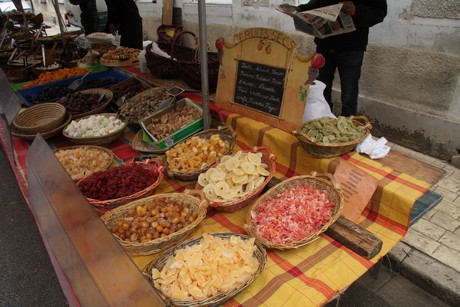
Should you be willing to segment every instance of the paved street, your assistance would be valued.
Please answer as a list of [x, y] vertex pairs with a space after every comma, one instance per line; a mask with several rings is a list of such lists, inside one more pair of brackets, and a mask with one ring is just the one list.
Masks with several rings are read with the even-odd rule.
[[[0, 242], [2, 249], [0, 256], [1, 269], [2, 273], [0, 279], [0, 306], [66, 306], [67, 302], [63, 295], [38, 231], [33, 216], [30, 212], [18, 186], [15, 178], [4, 152], [0, 150], [0, 167], [2, 178], [0, 185]], [[329, 303], [328, 307], [340, 306], [449, 306], [429, 292], [424, 290], [388, 267], [382, 265], [375, 279], [369, 272], [352, 285], [340, 298]]]

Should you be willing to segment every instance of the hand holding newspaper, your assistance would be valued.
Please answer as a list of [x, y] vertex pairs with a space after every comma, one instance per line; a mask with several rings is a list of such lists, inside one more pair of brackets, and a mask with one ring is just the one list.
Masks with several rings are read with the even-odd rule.
[[302, 12], [298, 12], [296, 7], [288, 4], [283, 4], [276, 6], [277, 10], [290, 16], [293, 17], [294, 21], [295, 29], [319, 38], [323, 38], [335, 35], [351, 32], [356, 30], [351, 16], [341, 12], [342, 3], [332, 5], [315, 9]]

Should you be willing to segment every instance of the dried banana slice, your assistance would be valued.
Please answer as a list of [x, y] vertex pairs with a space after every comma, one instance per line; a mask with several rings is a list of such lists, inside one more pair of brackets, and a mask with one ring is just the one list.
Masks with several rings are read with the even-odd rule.
[[265, 176], [269, 176], [270, 173], [267, 168], [262, 167], [264, 166], [258, 165], [257, 168], [257, 173], [262, 176], [267, 177]]
[[230, 155], [225, 155], [223, 156], [222, 156], [220, 161], [222, 165], [223, 164], [224, 164], [231, 158], [233, 157]]
[[235, 157], [231, 157], [225, 164], [225, 168], [229, 171], [231, 171], [240, 166], [240, 162], [239, 158]]
[[233, 174], [231, 175], [231, 179], [234, 183], [239, 184], [244, 184], [244, 182], [248, 179], [248, 175], [243, 173], [243, 175], [239, 175]]
[[225, 180], [226, 176], [226, 173], [220, 170], [216, 169], [215, 170], [210, 176], [210, 181], [215, 182], [217, 182]]
[[240, 168], [235, 168], [234, 170], [233, 168], [233, 172], [232, 170], [233, 174], [234, 174], [238, 176], [241, 176], [245, 174], [245, 172]]

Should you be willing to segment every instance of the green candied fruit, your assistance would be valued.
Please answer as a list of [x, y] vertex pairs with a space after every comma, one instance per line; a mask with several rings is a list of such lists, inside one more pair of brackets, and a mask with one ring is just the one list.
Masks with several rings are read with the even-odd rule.
[[357, 127], [349, 117], [339, 116], [337, 119], [326, 117], [319, 118], [311, 121], [306, 122], [302, 125], [301, 132], [305, 134], [313, 139], [323, 143], [332, 144], [349, 142], [360, 138], [366, 133], [366, 129], [359, 125]]

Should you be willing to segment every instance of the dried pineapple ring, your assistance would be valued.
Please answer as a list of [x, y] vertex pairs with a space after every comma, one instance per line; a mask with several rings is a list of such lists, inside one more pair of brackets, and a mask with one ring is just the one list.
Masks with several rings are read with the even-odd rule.
[[220, 170], [216, 169], [210, 176], [211, 177], [211, 181], [216, 182], [218, 182], [224, 180], [226, 176], [226, 173]]
[[227, 194], [230, 189], [228, 183], [224, 181], [221, 181], [214, 185], [214, 191], [216, 195], [222, 197], [222, 195], [223, 195]]
[[223, 155], [225, 156], [222, 156], [220, 160], [222, 162], [220, 163], [225, 163], [233, 156], [227, 155]]
[[206, 178], [206, 174], [205, 173], [201, 173], [198, 178], [198, 183], [203, 187], [207, 186], [209, 184], [209, 180]]
[[270, 175], [270, 173], [267, 169], [260, 165], [257, 166], [257, 171], [259, 175], [264, 176], [265, 176], [265, 177]]
[[256, 165], [262, 164], [261, 163], [262, 153], [248, 153], [246, 156], [246, 161], [250, 162]]
[[240, 176], [244, 175], [246, 173], [240, 168], [234, 168], [236, 169], [232, 169], [234, 170], [232, 171], [235, 175]]
[[235, 157], [231, 157], [225, 164], [225, 168], [229, 171], [231, 171], [236, 168], [240, 166], [240, 161], [239, 159]]
[[234, 183], [241, 184], [247, 180], [248, 176], [247, 174], [240, 175], [232, 174], [231, 177], [231, 179]]
[[257, 172], [255, 165], [249, 162], [243, 162], [242, 164], [241, 162], [241, 167], [244, 172], [251, 175], [254, 174], [258, 173]]
[[207, 199], [211, 200], [217, 197], [217, 196], [214, 190], [214, 185], [212, 184], [208, 184], [203, 188], [203, 192], [205, 195]]

